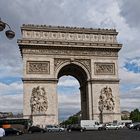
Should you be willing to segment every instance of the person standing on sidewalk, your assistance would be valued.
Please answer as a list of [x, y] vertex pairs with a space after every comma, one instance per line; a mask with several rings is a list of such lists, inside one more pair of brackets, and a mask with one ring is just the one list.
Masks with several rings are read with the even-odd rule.
[[2, 138], [5, 134], [5, 130], [0, 126], [0, 140], [2, 140]]

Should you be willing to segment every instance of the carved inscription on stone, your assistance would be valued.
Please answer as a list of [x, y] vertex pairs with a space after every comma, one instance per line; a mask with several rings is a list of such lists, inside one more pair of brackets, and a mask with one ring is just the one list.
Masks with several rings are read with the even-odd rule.
[[42, 113], [46, 112], [48, 107], [48, 103], [45, 89], [44, 87], [37, 86], [39, 87], [34, 87], [32, 90], [32, 92], [30, 100], [31, 113], [34, 114]]
[[114, 75], [115, 73], [115, 64], [113, 63], [95, 63], [95, 74], [98, 75]]
[[98, 104], [99, 106], [98, 107], [101, 112], [105, 111], [103, 110], [113, 111], [115, 106], [114, 98], [112, 94], [112, 89], [111, 88], [106, 86], [107, 87], [105, 87], [102, 89], [101, 90]]
[[48, 61], [27, 61], [27, 74], [49, 74], [50, 72], [50, 62]]

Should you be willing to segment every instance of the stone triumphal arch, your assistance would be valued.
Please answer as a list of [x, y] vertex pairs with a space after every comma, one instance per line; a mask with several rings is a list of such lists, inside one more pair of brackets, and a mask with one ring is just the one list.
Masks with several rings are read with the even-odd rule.
[[87, 28], [67, 27], [57, 26], [35, 25], [23, 25], [21, 28], [22, 34], [22, 38], [18, 40], [18, 42], [23, 60], [23, 73], [24, 105], [23, 114], [25, 118], [32, 118], [34, 125], [39, 124], [39, 125], [50, 124], [58, 124], [58, 105], [56, 89], [57, 84], [60, 77], [64, 75], [70, 75], [75, 77], [79, 81], [80, 85], [81, 101], [81, 105], [82, 119], [94, 119], [99, 121], [108, 122], [121, 119], [120, 110], [119, 86], [118, 69], [118, 53], [122, 46], [122, 45], [118, 43], [116, 38], [118, 34], [115, 29], [97, 29]]

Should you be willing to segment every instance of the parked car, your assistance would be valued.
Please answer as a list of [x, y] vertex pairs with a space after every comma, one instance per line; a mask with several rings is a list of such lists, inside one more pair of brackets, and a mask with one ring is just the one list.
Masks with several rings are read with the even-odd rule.
[[5, 128], [4, 131], [5, 129], [5, 133], [6, 137], [8, 135], [18, 135], [16, 136], [21, 135], [23, 134], [23, 132], [17, 129], [13, 128]]
[[45, 128], [46, 131], [51, 132], [61, 132], [65, 130], [63, 127], [61, 127], [53, 125], [47, 125]]
[[78, 131], [83, 132], [85, 129], [84, 128], [79, 125], [81, 124], [71, 124], [73, 125], [69, 125], [67, 128], [68, 133], [69, 132], [74, 131]]
[[125, 126], [126, 128], [125, 123], [118, 123], [117, 126], [118, 124], [118, 128], [125, 128]]
[[133, 129], [140, 130], [140, 124], [138, 124], [134, 126]]
[[28, 130], [29, 133], [39, 132], [43, 133], [47, 131], [46, 130], [37, 126], [31, 126]]
[[129, 125], [129, 129], [133, 129], [136, 125], [140, 124], [140, 122], [137, 122], [133, 123]]
[[119, 129], [118, 125], [111, 123], [109, 123], [105, 125], [106, 130], [115, 129], [115, 130]]
[[103, 130], [104, 129], [102, 124], [100, 124], [95, 120], [81, 120], [80, 124], [82, 128], [84, 128], [86, 130]]

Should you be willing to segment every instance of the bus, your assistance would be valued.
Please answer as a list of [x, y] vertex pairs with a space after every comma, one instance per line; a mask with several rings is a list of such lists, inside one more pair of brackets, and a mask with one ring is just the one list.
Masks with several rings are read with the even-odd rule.
[[23, 128], [26, 129], [32, 124], [32, 121], [30, 119], [18, 118], [3, 118], [5, 119], [0, 119], [0, 126], [4, 127], [2, 128], [7, 128], [14, 127], [15, 128], [16, 127], [17, 128], [22, 126], [23, 127], [22, 130]]

